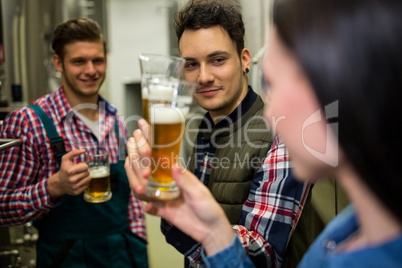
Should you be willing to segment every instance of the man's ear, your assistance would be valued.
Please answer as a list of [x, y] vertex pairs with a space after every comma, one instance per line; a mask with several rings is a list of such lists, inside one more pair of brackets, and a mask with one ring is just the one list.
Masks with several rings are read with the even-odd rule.
[[244, 71], [247, 67], [250, 71], [251, 55], [250, 51], [246, 48], [245, 47], [242, 51], [241, 56], [242, 66]]
[[52, 58], [53, 64], [55, 68], [57, 71], [62, 72], [63, 70], [63, 66], [62, 61], [59, 55], [55, 54], [54, 54]]

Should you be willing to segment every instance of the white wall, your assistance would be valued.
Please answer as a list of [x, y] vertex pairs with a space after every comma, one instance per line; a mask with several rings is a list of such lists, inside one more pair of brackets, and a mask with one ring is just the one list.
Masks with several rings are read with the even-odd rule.
[[108, 60], [109, 96], [111, 103], [115, 104], [121, 115], [130, 116], [126, 114], [125, 95], [124, 83], [129, 82], [135, 82], [140, 80], [140, 70], [138, 58], [138, 54], [145, 52], [164, 54], [168, 54], [169, 49], [168, 44], [168, 36], [167, 27], [169, 22], [167, 18], [165, 4], [171, 1], [139, 0], [111, 0], [107, 2], [108, 18], [109, 47]]
[[245, 26], [245, 45], [250, 51], [252, 58], [252, 63], [250, 72], [248, 76], [250, 85], [252, 86], [255, 92], [260, 93], [261, 91], [261, 63], [263, 59], [264, 46], [266, 41], [268, 31], [271, 24], [270, 11], [273, 0], [238, 0], [242, 8], [243, 19]]
[[149, 268], [184, 268], [184, 259], [183, 255], [178, 252], [175, 248], [167, 243], [164, 236], [160, 230], [160, 218], [158, 217], [146, 214], [147, 225], [148, 239], [148, 246]]

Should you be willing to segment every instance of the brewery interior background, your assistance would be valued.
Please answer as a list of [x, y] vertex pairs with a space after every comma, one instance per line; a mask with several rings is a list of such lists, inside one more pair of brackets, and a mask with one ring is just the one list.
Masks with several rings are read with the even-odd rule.
[[[118, 108], [119, 114], [125, 118], [130, 133], [136, 127], [131, 118], [141, 115], [140, 71], [138, 57], [139, 53], [150, 53], [178, 55], [177, 41], [172, 25], [174, 12], [188, 1], [186, 0], [24, 0], [0, 0], [0, 120], [4, 119], [5, 115], [12, 110], [28, 105], [38, 97], [56, 90], [60, 82], [60, 75], [52, 67], [50, 41], [55, 25], [67, 19], [77, 17], [91, 17], [101, 25], [108, 42], [108, 63], [107, 78], [101, 90], [102, 95]], [[255, 91], [260, 92], [260, 62], [262, 48], [264, 44], [266, 30], [270, 22], [268, 17], [271, 0], [240, 0], [243, 12], [246, 29], [246, 44], [254, 57], [249, 79]], [[32, 225], [27, 225], [5, 228], [0, 228], [0, 267], [35, 267], [35, 242], [38, 234]], [[164, 237], [160, 232], [158, 218], [147, 215], [150, 267], [183, 267], [183, 257], [172, 247], [166, 244]]]

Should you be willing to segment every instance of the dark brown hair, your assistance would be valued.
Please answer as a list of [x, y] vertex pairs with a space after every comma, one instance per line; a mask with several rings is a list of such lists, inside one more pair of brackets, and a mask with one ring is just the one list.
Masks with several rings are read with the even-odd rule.
[[207, 0], [190, 0], [187, 5], [180, 10], [175, 15], [175, 21], [174, 25], [177, 37], [179, 42], [183, 32], [187, 29], [191, 29], [193, 30], [203, 28], [208, 28], [214, 26], [220, 26], [227, 31], [231, 39], [235, 42], [239, 57], [244, 47], [244, 41], [245, 27], [242, 19], [241, 8], [237, 1]]
[[402, 202], [402, 181], [400, 167], [402, 147], [402, 112], [400, 103], [402, 99], [402, 0], [277, 0], [274, 7], [274, 21], [278, 34], [284, 43], [294, 54], [310, 81], [322, 107], [338, 100], [339, 142], [348, 159], [370, 189], [402, 223], [402, 210], [399, 206]]
[[68, 44], [79, 41], [92, 41], [96, 42], [98, 41], [103, 43], [105, 56], [106, 54], [106, 42], [102, 34], [100, 27], [98, 23], [88, 18], [78, 18], [76, 19], [71, 19], [58, 25], [54, 32], [52, 40], [52, 48], [57, 55], [62, 59], [64, 58], [64, 47]]

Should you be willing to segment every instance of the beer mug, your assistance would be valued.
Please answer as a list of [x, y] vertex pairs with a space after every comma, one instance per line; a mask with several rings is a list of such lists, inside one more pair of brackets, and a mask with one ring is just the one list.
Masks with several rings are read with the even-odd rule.
[[153, 54], [147, 54], [143, 53], [139, 55], [140, 68], [142, 80], [141, 85], [142, 106], [143, 118], [149, 122], [148, 94], [148, 89], [146, 83], [146, 79], [153, 77], [164, 78], [175, 78], [179, 79], [183, 69], [185, 62], [185, 60], [181, 58], [172, 56]]
[[85, 162], [88, 164], [91, 180], [89, 184], [84, 193], [84, 200], [91, 203], [99, 203], [107, 201], [111, 199], [112, 195], [110, 184], [110, 175], [109, 156], [108, 151], [104, 148], [92, 148], [94, 149], [87, 150], [85, 154]]
[[152, 77], [145, 80], [148, 87], [148, 96], [149, 110], [151, 129], [151, 146], [152, 150], [151, 159], [151, 175], [145, 193], [149, 197], [166, 200], [178, 197], [180, 193], [172, 177], [171, 170], [172, 165], [178, 162], [182, 138], [184, 134], [186, 117], [189, 112], [190, 106], [193, 100], [193, 95], [196, 87], [196, 83], [190, 83], [185, 81], [172, 78], [164, 78]]

